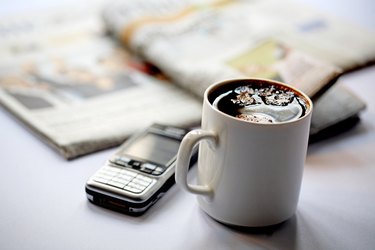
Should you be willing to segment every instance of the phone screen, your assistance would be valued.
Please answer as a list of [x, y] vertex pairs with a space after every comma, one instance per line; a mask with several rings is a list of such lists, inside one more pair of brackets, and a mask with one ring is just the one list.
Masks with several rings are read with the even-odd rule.
[[166, 165], [176, 156], [179, 147], [180, 141], [170, 138], [165, 137], [160, 135], [149, 133], [147, 133], [142, 136], [132, 143], [121, 152], [123, 154], [136, 157], [140, 159], [150, 161], [162, 165]]

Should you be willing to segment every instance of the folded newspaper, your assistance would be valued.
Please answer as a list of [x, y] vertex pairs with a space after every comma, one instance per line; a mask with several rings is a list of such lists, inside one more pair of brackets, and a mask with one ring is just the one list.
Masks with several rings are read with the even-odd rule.
[[242, 1], [228, 0], [199, 1], [195, 0], [141, 0], [139, 1], [122, 1], [114, 2], [106, 7], [103, 16], [108, 29], [133, 52], [154, 64], [169, 76], [175, 83], [201, 97], [208, 85], [219, 80], [242, 76], [261, 77], [279, 80], [295, 86], [313, 98], [315, 105], [312, 121], [311, 136], [316, 138], [336, 132], [334, 124], [341, 130], [346, 120], [350, 126], [357, 118], [358, 113], [365, 108], [365, 104], [357, 97], [341, 86], [334, 86], [330, 91], [326, 91], [338, 78], [342, 73], [375, 62], [375, 36], [367, 31], [291, 1], [263, 0]]
[[120, 144], [130, 135], [136, 131], [156, 122], [180, 126], [197, 125], [201, 115], [201, 102], [191, 95], [153, 73], [153, 69], [134, 58], [116, 43], [113, 38], [106, 36], [99, 13], [101, 9], [93, 5], [80, 7], [78, 4], [72, 8], [62, 9], [48, 13], [34, 13], [28, 16], [16, 16], [0, 20], [0, 103], [17, 117], [66, 158], [69, 159]]
[[[201, 97], [205, 88], [213, 82], [227, 78], [249, 76], [277, 79], [297, 86], [316, 100], [311, 131], [313, 135], [318, 135], [332, 127], [356, 116], [365, 106], [363, 102], [339, 85], [325, 91], [344, 71], [365, 65], [375, 59], [374, 37], [365, 31], [345, 25], [328, 17], [291, 3], [272, 1], [233, 1], [139, 0], [107, 4], [102, 13], [102, 1], [94, 1], [88, 6], [77, 6], [47, 13], [39, 13], [0, 19], [0, 103], [64, 156], [69, 159], [119, 144], [135, 131], [155, 122], [181, 126], [189, 126], [199, 124], [201, 113]], [[110, 29], [131, 53], [105, 34], [105, 29]], [[99, 17], [99, 13], [104, 15], [105, 27]], [[164, 72], [159, 74], [152, 65]], [[153, 65], [143, 63], [139, 57]]]

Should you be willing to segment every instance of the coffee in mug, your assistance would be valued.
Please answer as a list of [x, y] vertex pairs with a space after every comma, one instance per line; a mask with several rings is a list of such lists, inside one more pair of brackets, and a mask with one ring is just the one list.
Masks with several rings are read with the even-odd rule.
[[307, 107], [305, 100], [292, 89], [275, 83], [271, 85], [262, 83], [261, 81], [249, 85], [246, 81], [228, 86], [226, 85], [214, 90], [208, 98], [212, 105], [219, 110], [227, 114], [246, 121], [262, 123], [277, 123], [295, 120], [305, 115]]

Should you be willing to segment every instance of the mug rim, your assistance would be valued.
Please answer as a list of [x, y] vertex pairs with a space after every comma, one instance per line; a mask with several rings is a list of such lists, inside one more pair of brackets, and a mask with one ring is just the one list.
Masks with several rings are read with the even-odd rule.
[[[210, 85], [206, 90], [204, 94], [204, 100], [210, 108], [227, 118], [232, 119], [235, 121], [256, 125], [263, 126], [279, 126], [285, 124], [289, 124], [301, 121], [309, 117], [313, 110], [313, 102], [305, 93], [300, 90], [289, 84], [274, 80], [263, 78], [241, 77], [243, 78], [235, 78], [218, 81]], [[235, 83], [235, 82], [248, 81], [265, 82], [268, 84], [280, 85], [284, 87], [288, 88], [295, 92], [298, 96], [303, 98], [305, 102], [307, 107], [306, 112], [303, 116], [298, 118], [294, 120], [289, 120], [281, 122], [273, 123], [263, 123], [250, 121], [246, 121], [242, 119], [229, 115], [218, 109], [214, 107], [212, 103], [209, 100], [208, 96], [216, 89], [226, 84]]]

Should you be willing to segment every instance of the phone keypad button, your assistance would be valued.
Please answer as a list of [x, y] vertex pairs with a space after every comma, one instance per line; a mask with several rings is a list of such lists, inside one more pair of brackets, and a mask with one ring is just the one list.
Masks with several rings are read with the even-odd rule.
[[121, 174], [119, 175], [118, 175], [112, 179], [120, 182], [122, 182], [127, 183], [133, 179], [134, 177], [132, 176]]
[[94, 178], [95, 181], [98, 182], [105, 184], [107, 184], [109, 180], [107, 180], [109, 179], [98, 175], [97, 174]]
[[152, 181], [152, 179], [146, 176], [140, 175], [139, 174], [135, 180], [138, 180], [136, 179], [149, 183], [149, 185]]
[[103, 174], [113, 176], [119, 173], [120, 173], [121, 169], [113, 167], [106, 167], [102, 168], [99, 172], [101, 174]]
[[119, 174], [120, 177], [126, 178], [131, 177], [129, 178], [133, 178], [138, 175], [137, 174], [137, 173], [127, 170], [123, 169]]
[[124, 189], [124, 190], [134, 193], [140, 193], [144, 190], [139, 189], [129, 186], [125, 186]]
[[106, 184], [120, 188], [122, 188], [127, 184], [121, 183], [123, 182], [119, 182], [112, 180], [110, 181]]
[[151, 173], [157, 166], [153, 164], [149, 163], [144, 163], [142, 166], [141, 171], [146, 171], [147, 173]]
[[133, 160], [131, 160], [131, 162], [130, 160], [128, 164], [133, 168], [136, 169], [140, 169], [140, 168], [142, 164], [141, 162]]
[[154, 171], [151, 173], [154, 175], [160, 175], [166, 170], [164, 168], [160, 167], [156, 167]]
[[102, 171], [100, 171], [94, 176], [99, 178], [106, 179], [108, 181], [112, 179], [113, 178], [115, 174], [114, 174], [110, 172]]
[[145, 187], [147, 187], [150, 183], [151, 182], [147, 182], [138, 178], [136, 178], [131, 182], [133, 183], [141, 185]]
[[146, 187], [146, 186], [132, 182], [129, 182], [127, 186], [129, 187], [138, 189], [143, 191]]

